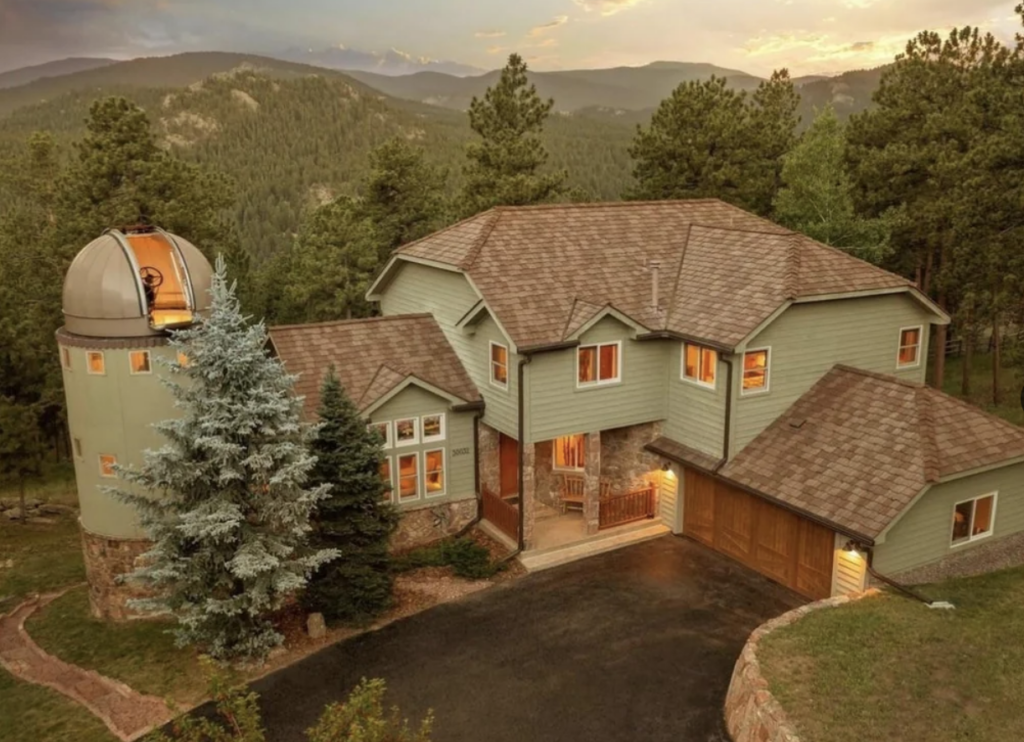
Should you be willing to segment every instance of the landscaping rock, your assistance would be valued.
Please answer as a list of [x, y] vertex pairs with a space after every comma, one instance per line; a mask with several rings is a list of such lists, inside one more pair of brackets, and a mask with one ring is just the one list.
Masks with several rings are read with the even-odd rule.
[[17, 499], [9, 498], [0, 498], [0, 511], [4, 511], [9, 509], [14, 508], [19, 506], [19, 502]]
[[3, 511], [3, 516], [12, 521], [16, 520], [20, 520], [22, 517], [22, 510], [18, 507], [12, 507], [14, 508], [7, 509]]
[[31, 516], [31, 513], [30, 516], [27, 520], [27, 523], [37, 525], [51, 525], [55, 524], [59, 521], [53, 518], [49, 518], [37, 516]]
[[41, 499], [35, 498], [26, 498], [25, 503], [26, 509], [31, 510], [39, 508], [43, 503]]
[[58, 515], [68, 513], [73, 513], [77, 510], [71, 506], [54, 503], [44, 503], [38, 508], [41, 514], [48, 515]]
[[13, 569], [14, 565], [14, 559], [7, 559], [6, 561], [0, 562], [0, 569]]
[[309, 615], [307, 619], [307, 632], [311, 639], [322, 639], [326, 634], [326, 626], [323, 614], [317, 612]]

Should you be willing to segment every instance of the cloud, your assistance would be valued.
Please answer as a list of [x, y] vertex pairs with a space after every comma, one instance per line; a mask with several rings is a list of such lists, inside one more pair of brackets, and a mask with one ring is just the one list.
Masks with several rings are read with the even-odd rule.
[[487, 39], [504, 37], [507, 33], [505, 31], [497, 30], [485, 30], [483, 31], [478, 31], [473, 35], [477, 38]]
[[[645, 0], [574, 0], [575, 4], [589, 12], [597, 12], [603, 16], [610, 16], [633, 7]], [[869, 2], [872, 0], [860, 0]]]
[[835, 38], [831, 33], [798, 31], [789, 33], [755, 37], [749, 40], [743, 50], [750, 57], [781, 55], [793, 58], [798, 55], [804, 63], [837, 62], [855, 62], [863, 64], [889, 62], [906, 47], [907, 35], [895, 35], [873, 40], [851, 42]]
[[556, 17], [550, 22], [536, 26], [530, 29], [527, 35], [532, 38], [537, 38], [569, 22], [569, 17], [566, 15], [561, 15]]
[[507, 47], [495, 45], [487, 48], [486, 51], [488, 54], [495, 55], [499, 54], [507, 50]]

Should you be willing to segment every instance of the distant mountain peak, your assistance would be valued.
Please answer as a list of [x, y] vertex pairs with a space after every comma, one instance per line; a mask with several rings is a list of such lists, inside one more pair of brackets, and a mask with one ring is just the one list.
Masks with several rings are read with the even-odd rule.
[[385, 52], [359, 50], [346, 47], [343, 43], [323, 49], [302, 49], [292, 48], [274, 56], [282, 60], [340, 70], [371, 72], [391, 76], [406, 75], [424, 71], [432, 71], [459, 77], [481, 74], [484, 70], [457, 62], [433, 59], [425, 56], [417, 56], [393, 47]]

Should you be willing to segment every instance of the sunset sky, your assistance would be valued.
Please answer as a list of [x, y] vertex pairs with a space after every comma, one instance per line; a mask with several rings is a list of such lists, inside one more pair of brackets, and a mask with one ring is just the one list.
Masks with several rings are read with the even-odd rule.
[[318, 48], [340, 45], [373, 52], [395, 48], [418, 57], [452, 60], [488, 69], [501, 66], [509, 51], [520, 51], [537, 70], [640, 65], [654, 60], [701, 61], [761, 74], [786, 65], [795, 74], [828, 73], [889, 62], [910, 36], [925, 28], [940, 30], [975, 24], [1010, 40], [1020, 23], [1013, 15], [1014, 0], [516, 0], [145, 0], [0, 0], [0, 70], [72, 56], [109, 56], [121, 58], [199, 50], [217, 50], [271, 53], [295, 46]]

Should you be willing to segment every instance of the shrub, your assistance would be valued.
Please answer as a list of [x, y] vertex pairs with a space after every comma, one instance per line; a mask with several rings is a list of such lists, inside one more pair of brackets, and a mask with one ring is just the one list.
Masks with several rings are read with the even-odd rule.
[[502, 569], [502, 565], [492, 562], [488, 550], [471, 539], [464, 537], [457, 539], [447, 539], [394, 557], [393, 564], [396, 571], [402, 572], [425, 567], [451, 567], [457, 576], [469, 579], [485, 579], [491, 577]]
[[393, 707], [388, 713], [384, 707], [385, 682], [380, 679], [368, 680], [364, 678], [352, 692], [345, 704], [333, 704], [328, 706], [315, 727], [307, 731], [309, 742], [429, 742], [433, 723], [433, 712], [429, 712], [416, 731], [411, 729], [407, 720], [401, 718], [398, 707]]

